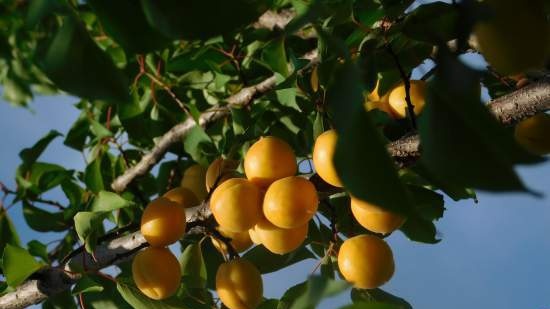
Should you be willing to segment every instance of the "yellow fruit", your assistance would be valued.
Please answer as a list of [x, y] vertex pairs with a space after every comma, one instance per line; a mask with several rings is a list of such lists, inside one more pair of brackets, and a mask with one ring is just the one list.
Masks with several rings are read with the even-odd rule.
[[[218, 226], [218, 230], [222, 236], [226, 237], [231, 239], [231, 244], [234, 249], [239, 253], [243, 252], [252, 246], [252, 241], [248, 231], [238, 233], [232, 232], [225, 230]], [[221, 241], [212, 237], [212, 242], [215, 247], [220, 251], [224, 252], [228, 252], [226, 245]]]
[[280, 228], [294, 228], [302, 226], [310, 220], [316, 212], [318, 207], [318, 198], [315, 186], [308, 180], [304, 178], [295, 176], [290, 176], [276, 181], [270, 185], [265, 195], [263, 203], [263, 214], [271, 223]]
[[141, 220], [141, 232], [150, 245], [156, 247], [163, 247], [171, 244], [177, 241], [184, 235], [186, 226], [186, 219], [185, 208], [179, 204], [162, 197], [161, 197], [148, 204], [143, 213]]
[[263, 284], [260, 272], [253, 264], [243, 259], [236, 259], [223, 264], [218, 268], [216, 276], [216, 291], [223, 304], [230, 309], [254, 309], [260, 304], [263, 298]]
[[376, 109], [377, 109], [384, 112], [390, 116], [391, 118], [395, 118], [392, 111], [388, 101], [387, 98], [390, 97], [386, 95], [386, 96], [381, 99], [383, 100], [377, 101], [365, 101], [364, 105], [366, 110], [369, 111]]
[[[407, 103], [405, 99], [406, 92], [404, 84], [401, 84], [396, 87], [390, 92], [388, 100], [391, 111], [395, 118], [402, 119], [407, 117]], [[414, 111], [415, 115], [419, 115], [422, 111], [424, 107], [425, 103], [426, 86], [426, 82], [419, 80], [410, 80], [410, 92], [411, 101], [414, 106]]]
[[176, 292], [180, 286], [181, 276], [180, 264], [174, 255], [166, 248], [154, 247], [150, 247], [138, 253], [134, 258], [132, 264], [132, 272], [134, 281], [141, 292], [150, 298], [157, 300], [168, 298]]
[[237, 176], [235, 171], [239, 165], [238, 161], [219, 158], [210, 164], [207, 170], [206, 175], [206, 188], [208, 192], [214, 185], [219, 176], [219, 180], [216, 186], [218, 186], [226, 180]]
[[339, 249], [338, 260], [338, 264], [340, 271], [345, 279], [357, 288], [366, 289], [371, 289], [379, 287], [391, 279], [394, 273], [394, 263], [392, 251], [385, 241], [377, 237], [369, 235], [359, 235], [346, 240]]
[[283, 229], [274, 225], [266, 219], [262, 219], [255, 227], [254, 230], [262, 244], [270, 251], [277, 254], [285, 254], [293, 251], [299, 247], [307, 237], [308, 227], [307, 223], [299, 227], [291, 229]]
[[387, 234], [392, 232], [401, 226], [406, 220], [404, 216], [390, 212], [370, 203], [351, 197], [351, 209], [354, 217], [362, 226], [371, 231], [376, 233]]
[[180, 186], [189, 190], [194, 193], [198, 201], [201, 202], [203, 201], [207, 194], [206, 188], [204, 184], [206, 180], [206, 169], [198, 164], [196, 164], [187, 168], [184, 172]]
[[337, 187], [344, 187], [336, 171], [333, 161], [337, 140], [337, 134], [335, 130], [329, 130], [318, 136], [316, 140], [313, 151], [313, 164], [318, 175], [326, 182]]
[[297, 170], [296, 157], [291, 147], [284, 141], [276, 137], [268, 136], [263, 137], [251, 146], [247, 152], [244, 159], [244, 168], [247, 178], [254, 183], [262, 187], [266, 187], [276, 180], [286, 177], [295, 175]]
[[251, 240], [254, 244], [259, 245], [261, 244], [261, 240], [259, 235], [258, 234], [255, 229], [255, 227], [253, 227], [248, 230], [249, 234]]
[[517, 124], [515, 128], [515, 137], [518, 143], [533, 154], [541, 155], [550, 154], [550, 115], [542, 113], [526, 119]]
[[542, 68], [548, 56], [550, 36], [549, 25], [545, 15], [543, 0], [518, 1], [512, 0], [485, 0], [484, 2], [490, 10], [490, 15], [487, 20], [479, 21], [474, 28], [474, 33], [477, 39], [480, 50], [491, 66], [498, 72], [504, 75], [517, 74], [532, 69]]
[[379, 92], [379, 88], [380, 82], [381, 81], [377, 80], [375, 87], [373, 91], [367, 95], [367, 100], [373, 102], [380, 101], [381, 98], [378, 92]]
[[188, 189], [181, 187], [177, 187], [165, 193], [163, 197], [173, 202], [177, 203], [185, 208], [193, 207], [199, 205], [200, 202], [196, 198], [195, 194]]
[[262, 216], [262, 211], [261, 207], [262, 197], [259, 188], [247, 179], [237, 178], [233, 178], [226, 181], [215, 189], [211, 197], [210, 204], [210, 208], [216, 220], [224, 230], [232, 232], [245, 232], [256, 224]]

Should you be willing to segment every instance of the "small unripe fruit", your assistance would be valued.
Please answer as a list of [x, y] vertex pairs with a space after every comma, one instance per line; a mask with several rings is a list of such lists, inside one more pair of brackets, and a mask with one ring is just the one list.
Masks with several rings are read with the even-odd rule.
[[326, 182], [337, 187], [344, 187], [336, 171], [333, 161], [333, 159], [335, 152], [337, 140], [337, 134], [335, 130], [328, 130], [317, 137], [314, 147], [313, 154], [313, 164], [318, 175]]
[[377, 237], [370, 235], [359, 235], [346, 240], [339, 249], [338, 262], [339, 269], [345, 279], [357, 288], [364, 289], [371, 289], [379, 287], [391, 279], [394, 273], [394, 265], [393, 254], [390, 248], [385, 241]]
[[211, 197], [210, 204], [210, 208], [216, 220], [224, 230], [232, 232], [245, 232], [256, 224], [262, 216], [261, 202], [262, 197], [259, 188], [248, 180], [240, 178], [233, 178], [226, 181], [215, 189]]
[[246, 260], [242, 259], [236, 259], [222, 264], [218, 269], [216, 275], [216, 291], [223, 304], [230, 309], [254, 309], [260, 304], [263, 298], [263, 284], [260, 272], [253, 264]]
[[276, 181], [270, 185], [265, 195], [263, 205], [263, 212], [265, 217], [273, 224], [281, 228], [294, 228], [302, 226], [308, 222], [317, 211], [319, 201], [315, 187], [310, 181], [304, 178], [295, 176], [290, 176]]
[[154, 247], [150, 247], [138, 253], [134, 258], [132, 264], [132, 272], [134, 281], [141, 292], [150, 298], [157, 300], [168, 298], [176, 292], [180, 286], [181, 276], [180, 264], [174, 255], [166, 248]]
[[[407, 117], [407, 102], [405, 98], [406, 94], [405, 85], [401, 84], [391, 91], [389, 97], [389, 105], [394, 116], [399, 119], [403, 119]], [[410, 91], [409, 91], [411, 102], [414, 106], [414, 111], [415, 115], [419, 115], [422, 111], [424, 107], [425, 103], [426, 88], [426, 82], [419, 80], [411, 80], [410, 83]]]
[[[243, 252], [252, 246], [253, 244], [248, 231], [237, 233], [228, 231], [218, 226], [218, 230], [222, 236], [226, 237], [231, 239], [230, 243], [233, 248], [239, 253]], [[212, 243], [219, 251], [224, 252], [228, 252], [227, 247], [224, 242], [219, 240], [215, 238], [212, 238]]]
[[550, 154], [550, 115], [542, 113], [526, 119], [517, 124], [515, 128], [515, 137], [518, 143], [533, 154], [542, 155]]
[[206, 174], [206, 169], [200, 165], [195, 164], [185, 169], [181, 182], [181, 187], [188, 189], [195, 194], [196, 197], [199, 202], [203, 201], [207, 194], [205, 186]]
[[405, 221], [405, 217], [386, 210], [380, 207], [358, 199], [354, 197], [351, 197], [351, 209], [354, 217], [362, 226], [371, 231], [376, 233], [387, 234], [392, 232], [400, 227]]
[[182, 207], [187, 208], [193, 207], [199, 205], [200, 202], [196, 198], [195, 194], [188, 189], [181, 187], [177, 187], [165, 193], [162, 197], [163, 197], [182, 206]]
[[258, 235], [262, 245], [270, 251], [276, 254], [285, 254], [294, 251], [303, 243], [307, 236], [308, 229], [308, 225], [307, 223], [300, 227], [289, 229], [283, 229], [274, 225], [266, 219], [264, 219], [257, 223], [254, 229], [256, 234]]
[[179, 204], [171, 201], [163, 197], [161, 197], [149, 203], [143, 213], [141, 220], [141, 232], [150, 245], [156, 247], [163, 247], [171, 244], [177, 241], [184, 235], [186, 226], [186, 219], [185, 208]]
[[[236, 172], [235, 171], [239, 165], [238, 161], [219, 158], [210, 164], [207, 170], [206, 175], [206, 188], [208, 192], [214, 185], [218, 186], [228, 179], [232, 178], [236, 176]], [[216, 180], [219, 182], [216, 185]]]
[[295, 175], [297, 170], [296, 157], [291, 147], [284, 141], [276, 137], [269, 136], [261, 138], [248, 149], [244, 159], [244, 169], [247, 178], [254, 183], [262, 187], [267, 187], [276, 180], [286, 177]]

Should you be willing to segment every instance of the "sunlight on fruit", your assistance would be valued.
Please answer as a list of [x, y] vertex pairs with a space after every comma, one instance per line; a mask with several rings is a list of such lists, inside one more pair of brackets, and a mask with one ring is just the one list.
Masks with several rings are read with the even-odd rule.
[[[404, 84], [401, 84], [392, 90], [389, 95], [389, 105], [391, 109], [392, 113], [395, 117], [399, 119], [403, 119], [407, 117], [407, 102], [405, 98], [406, 94], [406, 90]], [[425, 103], [426, 87], [426, 82], [419, 80], [410, 80], [410, 94], [411, 102], [414, 106], [414, 111], [415, 115], [419, 115], [422, 111], [424, 107]]]
[[391, 279], [394, 273], [394, 265], [393, 254], [390, 248], [385, 241], [375, 236], [367, 235], [360, 235], [348, 239], [340, 246], [338, 257], [338, 264], [340, 271], [346, 280], [353, 284], [355, 287], [363, 289], [371, 289], [379, 287]]
[[195, 194], [196, 197], [199, 202], [203, 201], [207, 194], [206, 188], [204, 184], [206, 180], [206, 169], [200, 165], [195, 164], [185, 169], [180, 186], [188, 189]]
[[264, 187], [268, 186], [274, 181], [286, 177], [295, 175], [297, 171], [297, 164], [294, 152], [288, 143], [276, 137], [270, 136], [261, 138], [248, 149], [244, 159], [244, 168], [246, 176], [249, 180], [258, 185]]
[[351, 196], [351, 209], [354, 217], [362, 226], [370, 231], [377, 233], [386, 234], [390, 233], [399, 228], [406, 220], [403, 216], [390, 212], [379, 207]]
[[[226, 237], [231, 239], [231, 244], [234, 249], [239, 253], [243, 252], [252, 246], [253, 243], [249, 234], [249, 231], [241, 232], [237, 233], [228, 231], [218, 226], [218, 230], [222, 236]], [[212, 242], [215, 247], [220, 251], [226, 253], [228, 252], [227, 247], [223, 242], [215, 238], [212, 238]]]
[[239, 161], [224, 159], [220, 157], [212, 162], [209, 166], [206, 173], [206, 188], [208, 192], [213, 187], [217, 179], [218, 181], [217, 186], [221, 185], [225, 181], [231, 178], [236, 177], [236, 170], [239, 164]]
[[316, 189], [310, 181], [304, 178], [295, 176], [291, 176], [276, 181], [270, 185], [265, 195], [263, 205], [263, 214], [271, 223], [281, 228], [294, 228], [305, 225], [313, 216], [316, 213], [319, 202]]
[[542, 113], [526, 119], [517, 124], [515, 128], [515, 137], [518, 143], [533, 154], [542, 155], [550, 154], [550, 115]]
[[260, 235], [256, 232], [255, 227], [253, 227], [248, 230], [248, 231], [250, 238], [253, 243], [257, 245], [261, 245], [261, 242]]
[[193, 207], [199, 205], [200, 202], [196, 198], [195, 194], [188, 189], [181, 187], [177, 187], [165, 193], [163, 197], [173, 202], [177, 203], [185, 208]]
[[145, 238], [152, 246], [163, 247], [171, 244], [177, 241], [184, 235], [186, 226], [186, 219], [185, 208], [180, 205], [165, 198], [161, 197], [150, 202], [144, 210], [141, 220], [141, 232]]
[[221, 264], [216, 272], [216, 291], [224, 305], [230, 309], [254, 309], [260, 304], [263, 298], [263, 283], [260, 272], [253, 264], [246, 260], [242, 259], [237, 259]]
[[293, 251], [299, 247], [303, 243], [307, 236], [308, 229], [308, 225], [307, 223], [299, 227], [291, 229], [283, 229], [276, 226], [271, 223], [266, 219], [264, 219], [257, 223], [254, 229], [262, 245], [263, 245], [270, 251], [277, 254], [285, 254]]
[[261, 201], [262, 203], [262, 196], [258, 187], [247, 179], [237, 178], [233, 178], [226, 181], [215, 189], [210, 200], [210, 208], [216, 220], [223, 229], [232, 232], [245, 232], [256, 224], [262, 216]]
[[174, 255], [167, 248], [151, 247], [138, 253], [134, 258], [132, 264], [132, 275], [137, 287], [147, 296], [152, 299], [159, 300], [167, 298], [174, 294], [180, 288], [181, 274], [180, 264]]
[[344, 187], [336, 171], [333, 161], [337, 140], [337, 134], [335, 130], [328, 130], [317, 137], [313, 151], [313, 164], [318, 175], [326, 182], [337, 187]]

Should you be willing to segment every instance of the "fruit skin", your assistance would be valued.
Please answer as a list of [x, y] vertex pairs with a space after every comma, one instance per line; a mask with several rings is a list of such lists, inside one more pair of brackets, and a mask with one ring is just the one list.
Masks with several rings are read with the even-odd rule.
[[318, 207], [319, 202], [315, 186], [308, 180], [304, 178], [295, 176], [290, 176], [276, 181], [270, 185], [265, 195], [263, 203], [263, 214], [271, 223], [278, 227], [288, 229], [302, 226], [310, 220], [316, 212]]
[[222, 264], [218, 269], [216, 275], [216, 290], [223, 304], [230, 309], [254, 309], [260, 304], [263, 298], [263, 283], [260, 272], [253, 264], [246, 260], [242, 259], [237, 259]]
[[179, 204], [171, 201], [163, 197], [160, 197], [149, 203], [143, 213], [141, 220], [141, 232], [147, 241], [154, 247], [163, 247], [171, 244], [177, 241], [184, 235], [186, 226], [186, 219], [185, 208]]
[[516, 125], [515, 130], [515, 137], [518, 143], [533, 154], [542, 155], [550, 154], [550, 115], [542, 113], [529, 118], [525, 119]]
[[205, 185], [206, 175], [206, 169], [200, 165], [195, 164], [185, 169], [180, 186], [189, 190], [194, 193], [198, 201], [201, 202], [205, 199], [207, 193]]
[[351, 196], [351, 209], [354, 217], [362, 226], [371, 231], [376, 233], [387, 234], [392, 232], [400, 227], [405, 222], [406, 218], [400, 215], [385, 210], [377, 206]]
[[261, 245], [261, 242], [260, 235], [256, 232], [255, 227], [252, 227], [252, 228], [248, 230], [249, 235], [252, 242], [257, 245]]
[[254, 232], [258, 235], [261, 242], [264, 247], [273, 253], [282, 255], [293, 251], [299, 247], [307, 237], [308, 229], [308, 225], [307, 223], [299, 227], [291, 229], [283, 229], [274, 225], [266, 219], [263, 219], [255, 225]]
[[198, 206], [200, 202], [196, 197], [195, 194], [188, 189], [181, 187], [177, 187], [165, 193], [162, 197], [163, 197], [173, 202], [180, 204], [182, 207], [187, 208]]
[[333, 161], [337, 140], [337, 134], [335, 130], [328, 130], [317, 137], [313, 151], [313, 164], [318, 175], [326, 182], [336, 187], [344, 187], [336, 171]]
[[544, 5], [542, 0], [519, 1], [509, 0], [484, 0], [490, 11], [491, 16], [477, 23], [473, 29], [480, 49], [485, 58], [498, 73], [505, 75], [514, 75], [532, 69], [542, 68], [548, 56], [550, 36], [549, 25], [544, 14]]
[[167, 298], [174, 294], [180, 286], [181, 276], [181, 272], [180, 265], [176, 257], [166, 248], [154, 247], [150, 247], [136, 254], [133, 260], [132, 265], [132, 272], [134, 281], [139, 289], [147, 296], [152, 299], [159, 300]]
[[[222, 236], [230, 238], [232, 247], [239, 253], [243, 252], [252, 246], [252, 241], [248, 231], [237, 233], [232, 232], [225, 230], [218, 226], [218, 230]], [[212, 238], [212, 243], [219, 251], [224, 252], [228, 252], [226, 245], [221, 241], [215, 238]]]
[[372, 235], [360, 235], [348, 239], [343, 243], [339, 250], [338, 259], [338, 264], [340, 271], [345, 279], [357, 288], [366, 289], [371, 289], [379, 287], [391, 279], [395, 269], [393, 255], [391, 249], [384, 240]]
[[295, 155], [291, 147], [284, 141], [276, 137], [269, 136], [263, 137], [251, 146], [247, 152], [244, 159], [244, 169], [247, 178], [254, 183], [262, 187], [267, 187], [276, 180], [286, 177], [295, 175], [297, 170], [297, 164]]
[[262, 211], [261, 207], [262, 197], [259, 188], [247, 179], [237, 178], [233, 178], [226, 181], [215, 189], [211, 197], [210, 204], [210, 208], [216, 220], [224, 230], [232, 232], [245, 232], [256, 224], [262, 216]]
[[207, 191], [209, 191], [214, 185], [219, 176], [220, 178], [217, 184], [217, 187], [226, 180], [237, 176], [235, 171], [239, 165], [239, 161], [224, 159], [220, 157], [212, 162], [209, 166], [206, 173], [206, 180], [205, 182]]
[[[401, 84], [391, 90], [388, 100], [391, 111], [394, 116], [398, 119], [403, 119], [407, 117], [407, 103], [405, 99], [406, 92], [404, 84]], [[414, 111], [415, 115], [419, 115], [422, 111], [424, 107], [425, 103], [425, 97], [427, 86], [425, 81], [419, 80], [410, 80], [410, 93], [411, 101], [414, 106]]]

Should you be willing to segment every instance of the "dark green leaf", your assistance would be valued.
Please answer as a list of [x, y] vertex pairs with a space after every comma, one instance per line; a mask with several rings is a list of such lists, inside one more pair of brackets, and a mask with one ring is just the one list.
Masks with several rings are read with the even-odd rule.
[[171, 298], [161, 301], [152, 299], [146, 296], [136, 287], [128, 281], [118, 280], [117, 285], [117, 289], [126, 302], [136, 309], [191, 309], [186, 304], [179, 300], [175, 298]]
[[98, 282], [94, 281], [91, 277], [87, 276], [83, 276], [83, 277], [79, 279], [75, 285], [72, 290], [72, 294], [75, 295], [82, 293], [88, 293], [101, 292], [105, 289]]
[[441, 240], [436, 238], [437, 232], [436, 228], [434, 224], [431, 220], [427, 220], [417, 215], [410, 215], [400, 229], [410, 240], [425, 243], [433, 244], [437, 243]]
[[68, 132], [65, 138], [64, 144], [78, 151], [82, 151], [86, 142], [86, 138], [87, 138], [90, 131], [90, 124], [84, 111], [77, 120], [72, 126]]
[[36, 240], [31, 240], [27, 245], [29, 253], [34, 256], [37, 257], [41, 258], [43, 262], [48, 263], [49, 263], [48, 250], [46, 245]]
[[58, 294], [50, 296], [42, 305], [42, 309], [77, 309], [77, 305], [76, 305], [74, 297], [71, 295], [70, 291], [65, 291]]
[[285, 41], [283, 37], [277, 38], [267, 43], [262, 50], [262, 59], [269, 67], [272, 71], [280, 74], [285, 77], [287, 77], [289, 73], [286, 53], [285, 48]]
[[103, 179], [101, 167], [101, 158], [97, 158], [90, 163], [89, 163], [84, 172], [84, 182], [87, 188], [93, 192], [98, 192], [105, 189], [105, 185]]
[[277, 307], [277, 309], [289, 309], [294, 302], [298, 298], [306, 292], [308, 287], [308, 281], [304, 282], [291, 287], [285, 292], [281, 298]]
[[397, 305], [384, 303], [376, 302], [365, 303], [363, 302], [359, 302], [352, 304], [341, 307], [338, 309], [400, 309], [403, 308]]
[[278, 255], [270, 252], [263, 246], [256, 246], [245, 253], [243, 257], [254, 264], [262, 274], [270, 273], [307, 259], [314, 258], [313, 253], [303, 246], [295, 251], [284, 255]]
[[403, 33], [408, 36], [416, 40], [424, 41], [436, 44], [444, 43], [457, 37], [459, 10], [454, 6], [450, 4], [442, 2], [436, 2], [422, 5], [409, 14], [407, 16], [403, 22]]
[[440, 219], [443, 215], [445, 209], [443, 196], [431, 190], [422, 187], [410, 185], [407, 188], [411, 195], [412, 199], [414, 203], [414, 211], [420, 216], [425, 219], [429, 221]]
[[70, 223], [66, 222], [63, 212], [59, 212], [53, 213], [46, 211], [34, 206], [28, 202], [24, 201], [23, 204], [23, 215], [28, 225], [33, 229], [40, 232], [51, 232], [53, 231], [58, 232], [63, 231], [71, 227]]
[[189, 244], [185, 249], [182, 254], [180, 258], [180, 263], [182, 270], [182, 281], [188, 289], [199, 288], [206, 288], [207, 272], [206, 266], [204, 262], [201, 248], [199, 244]]
[[313, 309], [320, 303], [322, 299], [339, 294], [349, 288], [349, 285], [346, 281], [334, 280], [325, 277], [317, 276], [311, 276], [308, 281], [306, 291], [299, 297], [296, 300], [291, 307], [291, 309]]
[[351, 290], [351, 297], [354, 303], [359, 303], [363, 304], [368, 303], [372, 303], [394, 305], [390, 308], [403, 309], [412, 309], [412, 306], [408, 302], [401, 298], [393, 295], [382, 290], [378, 288], [376, 289], [364, 290], [366, 289], [355, 289], [355, 288]]
[[205, 156], [203, 150], [204, 144], [211, 144], [212, 141], [209, 135], [205, 132], [203, 128], [199, 126], [195, 126], [190, 131], [183, 142], [185, 151], [190, 154], [194, 161], [205, 165], [208, 164], [208, 160]]
[[23, 149], [19, 154], [19, 155], [22, 160], [24, 165], [28, 167], [35, 163], [38, 158], [52, 141], [57, 137], [63, 135], [57, 131], [53, 130], [47, 134], [35, 143], [32, 147]]

